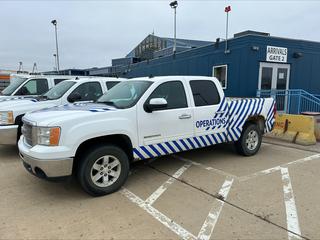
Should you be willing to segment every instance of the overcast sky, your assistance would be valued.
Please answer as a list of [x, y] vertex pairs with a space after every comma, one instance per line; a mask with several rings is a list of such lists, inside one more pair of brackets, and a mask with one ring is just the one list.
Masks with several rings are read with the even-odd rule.
[[[60, 68], [78, 68], [101, 67], [110, 65], [112, 58], [123, 57], [141, 41], [148, 34], [154, 31], [156, 36], [173, 37], [173, 12], [169, 5], [169, 0], [152, 1], [154, 0], [137, 1], [133, 0], [95, 1], [0, 1], [0, 69], [6, 69], [17, 70], [19, 61], [23, 62], [25, 70], [31, 70], [34, 62], [38, 64], [38, 70], [52, 70], [54, 66], [54, 56], [55, 49], [54, 26], [50, 23], [53, 18], [58, 20], [58, 33], [60, 57]], [[224, 7], [231, 4], [232, 10], [230, 17], [230, 36], [237, 32], [249, 29], [268, 32], [275, 36], [320, 41], [320, 13], [319, 15], [320, 1], [248, 1], [180, 0], [178, 10], [177, 37], [213, 41], [218, 37], [225, 37], [225, 18]]]

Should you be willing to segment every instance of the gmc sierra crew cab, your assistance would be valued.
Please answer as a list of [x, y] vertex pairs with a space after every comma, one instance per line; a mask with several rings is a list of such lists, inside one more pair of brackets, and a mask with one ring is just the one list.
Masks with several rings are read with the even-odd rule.
[[94, 78], [74, 78], [71, 80], [64, 80], [44, 94], [37, 98], [29, 98], [0, 101], [0, 145], [16, 145], [21, 135], [22, 117], [28, 112], [52, 107], [69, 103], [85, 101], [95, 101], [109, 89], [110, 89], [116, 84], [124, 79], [110, 78]]
[[64, 80], [69, 79], [73, 79], [77, 76], [66, 76], [60, 75], [56, 76], [42, 75], [23, 75], [17, 74], [12, 76], [11, 75], [11, 80], [9, 86], [4, 89], [0, 94], [0, 101], [4, 101], [8, 100], [15, 99], [29, 98], [36, 97], [45, 93], [54, 86]]
[[226, 98], [218, 80], [212, 77], [190, 76], [167, 76], [165, 77], [141, 78], [133, 79], [119, 83], [94, 103], [80, 103], [62, 106], [26, 114], [23, 120], [23, 135], [19, 142], [20, 155], [26, 169], [31, 173], [41, 178], [51, 178], [64, 177], [75, 174], [82, 188], [88, 193], [94, 196], [98, 196], [108, 194], [118, 190], [124, 183], [128, 177], [130, 162], [147, 159], [227, 142], [234, 142], [238, 152], [246, 157], [256, 154], [261, 146], [262, 133], [271, 131], [273, 126], [275, 113], [274, 102], [273, 98]]

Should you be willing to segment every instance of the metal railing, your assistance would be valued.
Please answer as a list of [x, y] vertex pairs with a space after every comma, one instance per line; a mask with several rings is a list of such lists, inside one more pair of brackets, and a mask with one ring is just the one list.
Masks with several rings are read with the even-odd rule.
[[271, 89], [273, 90], [257, 90], [257, 97], [271, 97], [275, 99], [276, 103], [277, 111], [280, 112], [294, 114], [299, 114], [303, 112], [320, 112], [320, 94], [312, 94], [304, 90], [300, 89], [281, 90], [277, 90]]

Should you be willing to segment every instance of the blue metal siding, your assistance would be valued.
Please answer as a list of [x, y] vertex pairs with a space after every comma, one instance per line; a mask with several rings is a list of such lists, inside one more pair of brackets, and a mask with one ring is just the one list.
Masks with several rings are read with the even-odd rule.
[[[172, 55], [169, 56], [142, 62], [131, 66], [130, 71], [124, 76], [129, 77], [176, 75], [195, 75], [212, 76], [212, 68], [216, 65], [228, 64], [228, 85], [225, 91], [227, 96], [237, 96], [242, 97], [251, 96], [255, 96], [258, 88], [259, 64], [266, 61], [266, 49], [268, 45], [288, 48], [288, 58], [287, 63], [291, 65], [291, 69], [289, 87], [291, 89], [303, 89], [312, 93], [320, 93], [320, 43], [279, 38], [250, 35], [232, 39], [228, 42], [230, 53], [224, 54], [225, 42], [220, 42], [218, 49], [214, 44], [189, 50], [181, 53], [176, 54], [175, 59]], [[293, 58], [294, 52], [299, 52], [304, 55], [300, 58]], [[252, 46], [260, 47], [258, 51], [252, 50]]]

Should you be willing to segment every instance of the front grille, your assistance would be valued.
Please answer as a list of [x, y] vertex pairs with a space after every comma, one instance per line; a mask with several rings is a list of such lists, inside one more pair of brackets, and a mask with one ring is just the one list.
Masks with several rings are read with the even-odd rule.
[[22, 133], [25, 138], [25, 141], [28, 145], [33, 146], [34, 146], [33, 135], [33, 126], [25, 122], [24, 123], [22, 129]]

